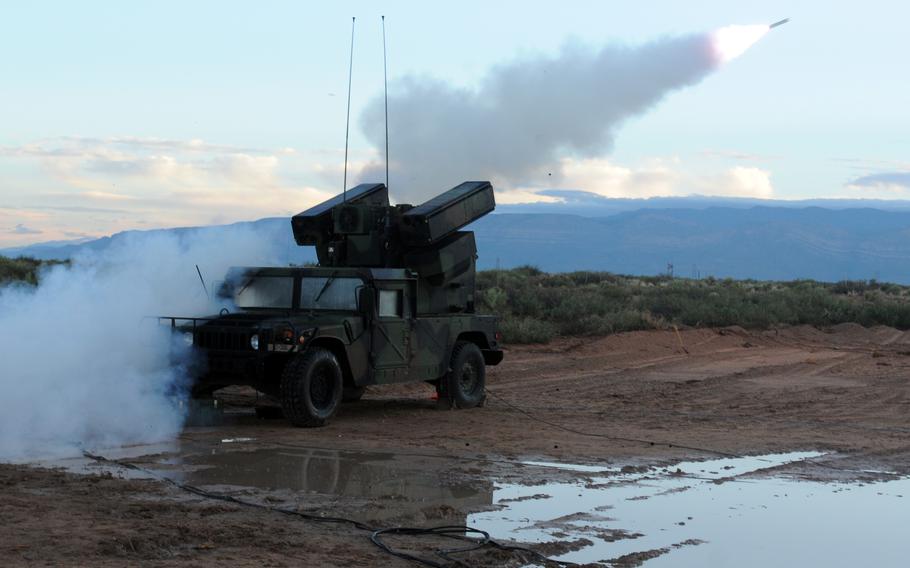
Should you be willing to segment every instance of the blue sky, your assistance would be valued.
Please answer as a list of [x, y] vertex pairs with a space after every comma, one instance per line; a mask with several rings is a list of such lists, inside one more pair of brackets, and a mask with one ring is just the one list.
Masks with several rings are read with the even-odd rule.
[[[568, 43], [638, 45], [674, 35], [708, 32], [730, 24], [766, 24], [788, 16], [793, 19], [697, 84], [671, 93], [649, 111], [628, 118], [616, 131], [613, 147], [579, 157], [569, 149], [561, 157], [561, 186], [615, 196], [705, 193], [796, 199], [815, 197], [906, 198], [910, 189], [910, 115], [905, 108], [910, 95], [905, 56], [910, 52], [909, 9], [899, 2], [761, 2], [463, 2], [443, 4], [424, 2], [156, 2], [6, 2], [0, 11], [0, 246], [101, 235], [125, 229], [226, 222], [293, 213], [340, 189], [350, 17], [357, 16], [351, 144], [352, 172], [381, 157], [360, 130], [360, 113], [382, 89], [380, 14], [387, 15], [391, 83], [405, 76], [430, 76], [460, 88], [477, 88], [492, 69], [515, 60], [555, 54]], [[513, 180], [500, 189], [504, 201], [533, 200], [544, 184]]]

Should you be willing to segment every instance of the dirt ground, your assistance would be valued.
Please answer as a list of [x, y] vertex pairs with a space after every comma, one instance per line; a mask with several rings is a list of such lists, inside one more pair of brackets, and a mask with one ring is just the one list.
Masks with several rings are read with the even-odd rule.
[[[251, 440], [244, 448], [288, 447], [386, 452], [415, 456], [427, 471], [445, 470], [464, 484], [490, 484], [490, 479], [533, 477], [519, 461], [538, 460], [633, 467], [720, 456], [815, 450], [832, 453], [804, 476], [823, 479], [874, 469], [910, 474], [910, 333], [845, 324], [827, 330], [799, 327], [752, 333], [736, 328], [623, 333], [604, 338], [564, 338], [547, 345], [510, 347], [502, 364], [488, 373], [488, 399], [484, 408], [462, 411], [439, 410], [427, 385], [407, 385], [370, 389], [362, 401], [346, 405], [329, 427], [313, 430], [294, 429], [282, 420], [257, 420], [248, 410], [257, 401], [254, 393], [238, 390], [221, 395], [229, 409], [246, 411], [214, 428], [187, 428], [178, 443], [186, 451], [205, 455], [209, 447], [228, 439]], [[269, 511], [203, 498], [153, 480], [121, 479], [125, 472], [109, 467], [104, 475], [90, 476], [5, 464], [0, 469], [0, 557], [5, 565], [221, 565], [407, 566], [411, 563], [387, 555], [371, 544], [366, 533], [346, 525], [321, 524]], [[379, 519], [384, 497], [358, 501], [331, 494], [275, 497], [249, 493], [251, 500], [271, 500], [316, 514], [346, 514], [362, 519]], [[453, 517], [463, 520], [465, 511], [436, 506], [391, 519], [421, 526], [437, 525]], [[470, 565], [521, 565], [519, 558], [499, 550], [473, 556]], [[160, 457], [148, 456], [132, 460], [142, 466], [160, 462]]]

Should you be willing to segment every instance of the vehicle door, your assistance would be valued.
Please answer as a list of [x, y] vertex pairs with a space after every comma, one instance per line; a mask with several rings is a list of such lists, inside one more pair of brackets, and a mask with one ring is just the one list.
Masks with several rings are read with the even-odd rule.
[[410, 363], [411, 339], [411, 329], [410, 320], [412, 316], [407, 291], [407, 282], [376, 282], [377, 317], [372, 334], [372, 350], [374, 363], [376, 370], [404, 368], [404, 371], [391, 374], [389, 378], [403, 374]]

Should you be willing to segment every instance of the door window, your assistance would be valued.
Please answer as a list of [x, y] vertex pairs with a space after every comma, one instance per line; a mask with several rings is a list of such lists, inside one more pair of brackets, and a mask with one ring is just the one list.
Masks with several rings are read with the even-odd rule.
[[402, 318], [402, 290], [379, 290], [379, 317], [389, 317]]

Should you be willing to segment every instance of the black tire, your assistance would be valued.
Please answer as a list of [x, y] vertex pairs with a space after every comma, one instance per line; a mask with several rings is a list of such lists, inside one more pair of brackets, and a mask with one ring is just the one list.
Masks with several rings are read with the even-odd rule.
[[342, 395], [342, 403], [354, 402], [359, 401], [365, 393], [366, 388], [362, 386], [358, 387], [344, 387]]
[[306, 427], [317, 427], [324, 426], [337, 410], [341, 400], [343, 389], [342, 371], [334, 354], [326, 348], [314, 347], [297, 356], [289, 362], [282, 373], [280, 391], [281, 404], [284, 414], [295, 426]]
[[440, 382], [438, 389], [440, 396], [452, 401], [456, 407], [464, 409], [483, 405], [485, 398], [485, 366], [482, 353], [476, 344], [464, 341], [458, 341], [453, 349], [449, 372]]

